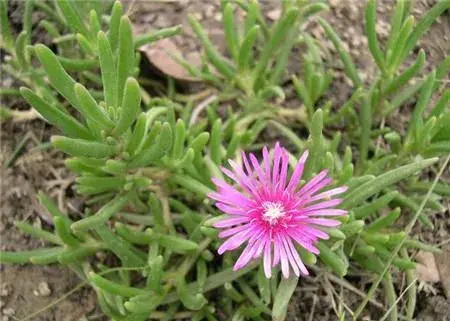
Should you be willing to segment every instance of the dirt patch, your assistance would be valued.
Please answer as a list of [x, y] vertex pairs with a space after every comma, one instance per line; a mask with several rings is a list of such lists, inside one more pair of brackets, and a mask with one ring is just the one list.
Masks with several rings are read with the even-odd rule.
[[[3, 269], [1, 273], [2, 277], [2, 291], [0, 299], [0, 304], [2, 307], [3, 321], [9, 320], [22, 319], [49, 305], [64, 294], [70, 291], [80, 283], [80, 279], [73, 273], [67, 269], [54, 266], [45, 266], [47, 267], [34, 266], [12, 267], [8, 266]], [[92, 312], [96, 309], [95, 293], [88, 288], [84, 288], [71, 295], [39, 315], [34, 316], [29, 320], [38, 321], [70, 321], [81, 320], [82, 317]]]
[[[41, 240], [23, 235], [14, 225], [14, 221], [24, 221], [47, 229], [51, 228], [48, 214], [39, 206], [36, 195], [41, 190], [49, 194], [55, 199], [59, 199], [63, 209], [68, 199], [66, 194], [73, 176], [64, 168], [62, 155], [53, 151], [33, 152], [33, 148], [48, 140], [53, 130], [41, 121], [37, 120], [31, 122], [18, 124], [12, 123], [3, 124], [0, 133], [1, 148], [0, 161], [1, 165], [0, 180], [0, 224], [1, 250], [16, 251], [42, 248], [47, 245]], [[70, 291], [82, 281], [66, 267], [60, 266], [26, 266], [1, 266], [0, 275], [1, 286], [0, 297], [0, 305], [2, 321], [21, 319], [41, 309]], [[77, 320], [96, 309], [95, 293], [90, 289], [84, 288], [31, 320], [48, 321], [62, 320], [67, 321]], [[12, 160], [13, 153], [25, 136], [30, 137], [19, 151], [17, 160]]]

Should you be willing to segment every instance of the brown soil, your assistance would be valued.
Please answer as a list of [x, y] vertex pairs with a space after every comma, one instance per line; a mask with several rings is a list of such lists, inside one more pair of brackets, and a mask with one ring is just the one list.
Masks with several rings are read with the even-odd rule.
[[[47, 141], [54, 130], [39, 119], [22, 123], [9, 122], [1, 125], [0, 139], [1, 143], [0, 220], [1, 250], [21, 250], [39, 248], [45, 246], [41, 241], [23, 236], [12, 223], [20, 219], [49, 228], [48, 219], [35, 199], [39, 190], [45, 191], [58, 201], [60, 208], [76, 213], [81, 202], [70, 189], [73, 177], [63, 166], [61, 154], [48, 150], [31, 152], [33, 147]], [[0, 271], [1, 284], [0, 297], [1, 321], [21, 319], [38, 310], [65, 294], [82, 281], [67, 268], [55, 266], [46, 267], [32, 266], [1, 266]], [[224, 44], [218, 0], [178, 0], [174, 1], [125, 1], [132, 19], [140, 30], [150, 30], [180, 24], [186, 26], [184, 35], [174, 37], [174, 42], [182, 53], [194, 61], [199, 59], [199, 45], [188, 26], [186, 17], [190, 12], [202, 21], [214, 43], [223, 50]], [[360, 297], [329, 281], [326, 275], [320, 274], [313, 278], [306, 278], [301, 281], [289, 309], [289, 320], [316, 320], [320, 321], [337, 320], [333, 305], [339, 295], [344, 299], [345, 304], [353, 308], [361, 301]], [[326, 18], [336, 29], [346, 43], [359, 67], [363, 69], [363, 77], [370, 78], [375, 68], [369, 57], [363, 31], [363, 1], [353, 0], [330, 0], [331, 11]], [[84, 288], [31, 320], [53, 321], [80, 320], [82, 316], [90, 316], [89, 320], [99, 320], [94, 293]], [[437, 64], [450, 50], [450, 15], [446, 14], [436, 23], [424, 38], [421, 45], [427, 52], [428, 69]], [[450, 302], [444, 298], [441, 286], [433, 287], [433, 292], [426, 285], [419, 294], [417, 313], [418, 320], [442, 320], [450, 314]], [[379, 32], [382, 36], [388, 29], [391, 7], [395, 0], [381, 0], [378, 12]], [[340, 69], [336, 68], [335, 90], [332, 95], [338, 101], [344, 98], [349, 89]], [[429, 233], [425, 238], [432, 243], [438, 243], [449, 238], [449, 225], [442, 223], [435, 233]], [[5, 165], [22, 139], [28, 134], [32, 137], [23, 147], [19, 158], [7, 169]], [[413, 9], [413, 14], [419, 17], [437, 1], [416, 0]], [[271, 16], [280, 5], [280, 0], [262, 1], [265, 14]], [[15, 22], [15, 27], [20, 29], [21, 3], [14, 0], [12, 18]], [[6, 106], [21, 109], [28, 108], [21, 100], [9, 99], [1, 102]], [[323, 37], [322, 31], [314, 24], [307, 25], [316, 37]], [[364, 292], [367, 286], [359, 282], [361, 278], [352, 278], [348, 281], [355, 281], [354, 285]], [[380, 311], [372, 305], [368, 310], [373, 317], [381, 317]], [[2, 86], [18, 86], [10, 79], [4, 76]], [[448, 211], [439, 218], [439, 222], [449, 222], [450, 215]], [[401, 116], [401, 120], [407, 120], [407, 116]], [[329, 42], [326, 46], [331, 50]]]

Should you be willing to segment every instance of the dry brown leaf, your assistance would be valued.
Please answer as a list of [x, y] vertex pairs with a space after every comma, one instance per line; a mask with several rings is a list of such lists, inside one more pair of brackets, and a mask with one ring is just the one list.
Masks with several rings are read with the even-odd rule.
[[266, 14], [267, 18], [268, 18], [273, 21], [278, 20], [281, 16], [281, 9], [275, 9], [268, 11]]
[[444, 290], [446, 296], [450, 301], [450, 245], [447, 245], [447, 246], [443, 248], [442, 253], [436, 254], [435, 256], [436, 258], [436, 262], [439, 273], [442, 286]]
[[434, 283], [439, 282], [440, 278], [434, 254], [429, 252], [419, 251], [417, 255], [416, 254], [416, 259], [419, 264], [417, 264], [416, 269], [418, 279], [425, 282], [429, 282]]
[[[194, 81], [198, 80], [189, 75], [188, 71], [184, 68], [176, 61], [170, 55], [179, 56], [183, 56], [175, 43], [169, 39], [163, 39], [154, 43], [143, 46], [140, 49], [147, 57], [152, 65], [157, 68], [161, 72], [170, 76], [176, 79], [188, 81]], [[194, 62], [193, 60], [193, 65], [197, 65], [198, 61]]]

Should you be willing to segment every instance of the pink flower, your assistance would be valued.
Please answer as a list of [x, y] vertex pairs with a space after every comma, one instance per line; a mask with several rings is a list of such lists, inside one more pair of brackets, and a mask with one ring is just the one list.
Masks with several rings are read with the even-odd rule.
[[333, 208], [342, 202], [340, 198], [331, 198], [346, 191], [347, 187], [339, 187], [319, 192], [333, 181], [327, 175], [327, 170], [322, 171], [308, 182], [299, 188], [301, 178], [309, 151], [304, 152], [300, 158], [292, 174], [288, 180], [288, 161], [289, 157], [287, 151], [277, 143], [271, 160], [267, 147], [263, 148], [263, 160], [261, 164], [251, 152], [248, 157], [243, 153], [243, 167], [232, 160], [228, 160], [233, 170], [222, 168], [223, 172], [237, 184], [236, 188], [219, 179], [213, 179], [218, 192], [209, 193], [209, 197], [216, 201], [216, 207], [227, 214], [226, 218], [215, 223], [214, 227], [223, 229], [218, 236], [222, 238], [227, 238], [218, 250], [219, 254], [236, 249], [245, 243], [247, 244], [233, 267], [235, 271], [248, 264], [252, 259], [263, 256], [265, 276], [271, 278], [272, 268], [280, 263], [283, 276], [288, 279], [291, 267], [296, 276], [303, 274], [307, 276], [308, 272], [297, 251], [296, 243], [311, 253], [318, 254], [319, 250], [315, 245], [319, 239], [327, 239], [328, 235], [319, 227], [334, 227], [340, 225], [339, 221], [327, 218], [347, 214], [345, 210]]

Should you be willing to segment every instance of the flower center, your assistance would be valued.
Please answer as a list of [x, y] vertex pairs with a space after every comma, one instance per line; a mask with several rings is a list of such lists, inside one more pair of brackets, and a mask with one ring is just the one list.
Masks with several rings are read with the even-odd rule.
[[282, 204], [278, 202], [266, 202], [262, 204], [264, 211], [262, 218], [266, 221], [271, 225], [277, 223], [278, 219], [286, 215], [285, 214], [284, 208]]

